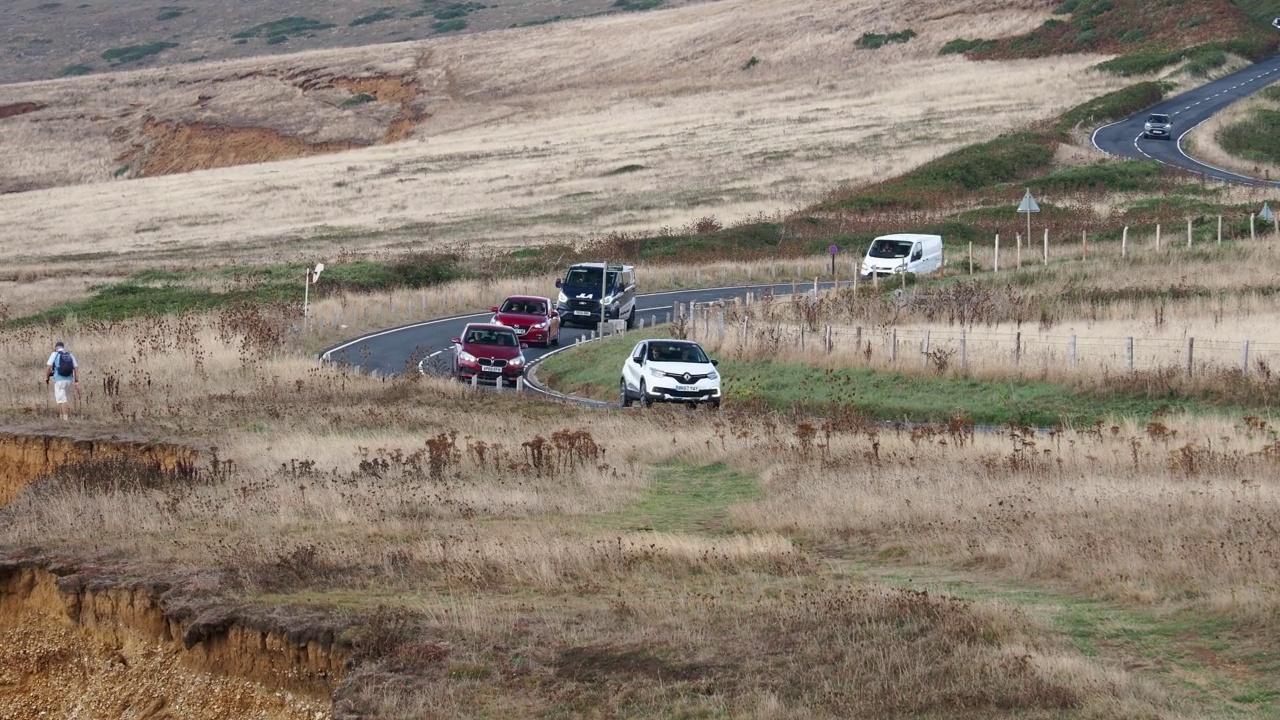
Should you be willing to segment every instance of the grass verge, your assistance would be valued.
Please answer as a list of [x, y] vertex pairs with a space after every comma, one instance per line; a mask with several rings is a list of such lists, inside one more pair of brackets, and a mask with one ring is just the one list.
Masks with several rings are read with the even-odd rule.
[[[980, 424], [1048, 427], [1067, 423], [1084, 426], [1115, 418], [1153, 419], [1171, 411], [1198, 414], [1240, 412], [1238, 407], [1195, 398], [1181, 397], [1157, 398], [1083, 391], [1065, 384], [1016, 379], [994, 381], [959, 377], [918, 377], [863, 368], [826, 369], [797, 363], [720, 359], [726, 405], [757, 405], [772, 410], [820, 410], [838, 407], [851, 408], [880, 421], [945, 422], [959, 416]], [[539, 366], [539, 380], [558, 391], [599, 400], [616, 400], [621, 369], [629, 351], [640, 339], [665, 336], [671, 329], [660, 328], [595, 342], [557, 354]]]

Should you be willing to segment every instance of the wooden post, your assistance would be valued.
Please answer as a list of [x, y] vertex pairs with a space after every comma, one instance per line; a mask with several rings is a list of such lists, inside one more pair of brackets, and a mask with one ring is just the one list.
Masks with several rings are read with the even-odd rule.
[[1128, 337], [1126, 340], [1126, 366], [1128, 371], [1133, 371], [1134, 367], [1134, 342], [1133, 337]]
[[1223, 216], [1219, 215], [1217, 225], [1217, 242], [1220, 246], [1222, 242], [1222, 217]]
[[1017, 331], [1015, 338], [1015, 364], [1020, 366], [1021, 352], [1021, 332]]
[[1087, 230], [1082, 230], [1082, 260], [1087, 260]]
[[973, 251], [973, 245], [972, 241], [969, 241], [969, 274], [972, 275], [974, 270]]
[[1047, 267], [1049, 260], [1049, 233], [1047, 228], [1045, 227], [1043, 241], [1043, 264]]
[[1186, 369], [1188, 377], [1192, 376], [1193, 372], [1194, 344], [1194, 337], [1187, 337], [1186, 356]]
[[996, 233], [995, 238], [995, 247], [994, 254], [993, 271], [998, 273], [999, 269], [999, 254], [1000, 246], [999, 233]]
[[1241, 367], [1242, 375], [1248, 375], [1248, 364], [1250, 344], [1249, 340], [1244, 340], [1242, 347], [1242, 356]]
[[1191, 248], [1193, 244], [1193, 222], [1191, 218], [1187, 218], [1187, 247]]
[[1161, 225], [1157, 222], [1156, 229], [1155, 240], [1155, 244], [1156, 250], [1160, 250], [1161, 240]]
[[922, 365], [927, 367], [930, 349], [930, 331], [926, 329], [922, 347]]
[[895, 325], [891, 332], [891, 339], [890, 358], [891, 362], [896, 362], [897, 346], [897, 329]]
[[1255, 222], [1255, 214], [1251, 213], [1250, 218], [1250, 241], [1256, 241]]
[[1069, 348], [1070, 362], [1074, 368], [1077, 364], [1078, 357], [1077, 352], [1077, 338], [1075, 334], [1072, 334], [1070, 338], [1070, 344]]
[[961, 365], [963, 369], [967, 371], [968, 367], [967, 350], [967, 334], [966, 329], [961, 327], [960, 345]]
[[1017, 238], [1015, 260], [1015, 268], [1020, 270], [1021, 266], [1021, 241], [1020, 234], [1018, 234]]
[[903, 272], [900, 273], [901, 279], [901, 287], [905, 294], [906, 284], [907, 273], [904, 265]]
[[832, 326], [828, 323], [824, 328], [824, 342], [825, 350], [828, 354], [832, 352]]
[[1122, 233], [1122, 258], [1127, 256], [1127, 244], [1128, 226], [1124, 226]]

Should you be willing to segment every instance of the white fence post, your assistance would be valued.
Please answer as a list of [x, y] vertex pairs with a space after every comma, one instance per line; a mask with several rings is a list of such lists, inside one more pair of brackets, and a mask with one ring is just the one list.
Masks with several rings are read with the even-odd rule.
[[1248, 375], [1248, 364], [1250, 344], [1249, 340], [1244, 340], [1242, 347], [1241, 370], [1243, 375]]

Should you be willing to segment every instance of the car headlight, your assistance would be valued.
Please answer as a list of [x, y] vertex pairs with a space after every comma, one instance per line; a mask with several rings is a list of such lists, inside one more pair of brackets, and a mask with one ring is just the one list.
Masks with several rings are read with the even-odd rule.
[[525, 360], [523, 356], [519, 356], [508, 361], [508, 365], [513, 366], [519, 366], [524, 364]]
[[649, 376], [657, 378], [662, 378], [667, 376], [662, 370], [652, 367], [647, 368]]
[[557, 302], [560, 304], [567, 304], [568, 300], [567, 296], [562, 291], [558, 293]]
[[601, 305], [611, 305], [615, 298], [611, 295], [606, 295], [601, 301]]
[[1149, 130], [1153, 127], [1152, 126], [1151, 123], [1147, 123], [1144, 125], [1144, 129]]
[[463, 362], [477, 362], [477, 357], [465, 351], [460, 351], [458, 355], [458, 359]]
[[495, 316], [491, 319], [490, 324], [500, 325], [504, 325], [504, 323], [496, 316]]
[[708, 379], [713, 380], [718, 380], [719, 376], [717, 372], [713, 370], [707, 376]]
[[544, 321], [539, 323], [538, 323], [533, 326], [534, 329], [546, 329], [549, 325], [549, 321]]

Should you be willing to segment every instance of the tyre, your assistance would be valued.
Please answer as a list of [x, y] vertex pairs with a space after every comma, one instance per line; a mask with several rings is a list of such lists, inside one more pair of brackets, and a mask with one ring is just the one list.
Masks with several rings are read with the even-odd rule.
[[707, 409], [714, 411], [718, 411], [720, 407], [720, 400], [712, 400], [707, 403]]
[[631, 311], [628, 316], [626, 322], [626, 328], [629, 330], [634, 329], [635, 325], [635, 319], [636, 309], [633, 303]]
[[627, 392], [625, 381], [624, 379], [620, 381], [620, 405], [625, 408], [632, 406], [633, 401]]
[[548, 347], [553, 346], [559, 346], [560, 333], [558, 329], [554, 337], [548, 340]]
[[644, 380], [642, 380], [639, 389], [639, 393], [641, 401], [643, 407], [651, 407], [653, 402], [647, 392], [646, 384]]

